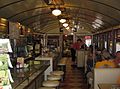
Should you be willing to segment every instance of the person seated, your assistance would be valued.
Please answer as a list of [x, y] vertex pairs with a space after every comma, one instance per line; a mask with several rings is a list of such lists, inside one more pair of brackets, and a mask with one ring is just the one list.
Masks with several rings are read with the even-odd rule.
[[[107, 56], [106, 58], [103, 58], [103, 54], [99, 48], [96, 50], [96, 55], [95, 55], [96, 57], [95, 57], [95, 66], [96, 68], [109, 68], [110, 67], [110, 68], [114, 68], [115, 67], [115, 64], [114, 64], [115, 63], [109, 60], [110, 58], [108, 58], [108, 55]], [[105, 52], [106, 52], [106, 51]], [[108, 54], [108, 53], [107, 53]], [[106, 56], [106, 55], [105, 56]]]
[[107, 49], [104, 48], [102, 51], [102, 55], [101, 53], [102, 57], [102, 59], [111, 59], [111, 55], [110, 54], [107, 50]]
[[120, 67], [120, 51], [117, 51], [116, 54], [116, 56], [114, 60], [113, 61], [117, 67]]
[[99, 47], [96, 51], [95, 56], [95, 62], [102, 61], [101, 49], [100, 51]]
[[110, 60], [106, 59], [101, 60], [103, 61], [96, 62], [95, 67], [96, 68], [115, 68], [116, 66], [114, 62]]
[[98, 68], [111, 68], [120, 67], [120, 51], [118, 51], [117, 50], [115, 59], [111, 60], [107, 59], [102, 59], [102, 61], [96, 63], [95, 67]]
[[87, 62], [87, 72], [86, 73], [90, 72], [93, 67], [93, 53], [89, 52]]

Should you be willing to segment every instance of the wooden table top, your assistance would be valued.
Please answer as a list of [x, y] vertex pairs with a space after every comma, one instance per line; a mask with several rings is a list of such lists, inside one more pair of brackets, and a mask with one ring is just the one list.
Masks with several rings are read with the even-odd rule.
[[[120, 85], [118, 84], [98, 84], [99, 89], [112, 89], [113, 86], [113, 89], [120, 89]], [[117, 88], [114, 88], [115, 87]]]

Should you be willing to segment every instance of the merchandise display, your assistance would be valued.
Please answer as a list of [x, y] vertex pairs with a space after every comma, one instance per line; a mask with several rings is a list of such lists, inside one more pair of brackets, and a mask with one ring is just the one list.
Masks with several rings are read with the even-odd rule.
[[11, 48], [9, 39], [0, 39], [0, 89], [12, 89], [10, 82], [14, 82], [13, 81], [10, 71], [8, 67], [13, 68], [13, 66], [12, 66], [8, 52], [12, 52], [12, 49]]

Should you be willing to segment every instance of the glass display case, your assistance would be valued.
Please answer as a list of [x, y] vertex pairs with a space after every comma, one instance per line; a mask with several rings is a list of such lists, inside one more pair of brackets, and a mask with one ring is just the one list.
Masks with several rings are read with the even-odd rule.
[[11, 43], [13, 51], [13, 52], [12, 58], [14, 59], [18, 57], [24, 57], [26, 59], [32, 57], [32, 59], [35, 59], [33, 58], [39, 55], [40, 55], [40, 50], [41, 44], [40, 43], [40, 39], [37, 38], [40, 38], [32, 35], [28, 35], [26, 36], [21, 36], [17, 39], [11, 39]]
[[[13, 89], [37, 89], [35, 88], [31, 88], [33, 87], [40, 87], [41, 86], [40, 82], [41, 83], [44, 79], [44, 71], [48, 68], [50, 64], [49, 61], [45, 61], [39, 60], [41, 61], [36, 60], [38, 61], [33, 60], [31, 61], [29, 61], [29, 65], [31, 65], [29, 67], [21, 68], [20, 69], [16, 68], [11, 69], [12, 74], [14, 82], [13, 84], [12, 82], [12, 85]], [[33, 84], [33, 86], [31, 87], [30, 86]], [[39, 82], [36, 82], [37, 81], [39, 80]], [[35, 82], [36, 84], [34, 85]], [[39, 84], [38, 84], [36, 83], [40, 83]]]

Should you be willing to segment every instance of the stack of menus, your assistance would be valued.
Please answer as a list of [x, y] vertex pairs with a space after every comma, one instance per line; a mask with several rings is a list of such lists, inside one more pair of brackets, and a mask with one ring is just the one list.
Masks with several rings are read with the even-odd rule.
[[0, 39], [0, 89], [12, 89], [11, 84], [9, 83], [13, 82], [13, 80], [11, 76], [11, 74], [9, 69], [10, 68], [8, 67], [13, 68], [12, 63], [11, 65], [10, 57], [8, 53], [8, 52], [12, 52], [12, 51], [9, 39]]

